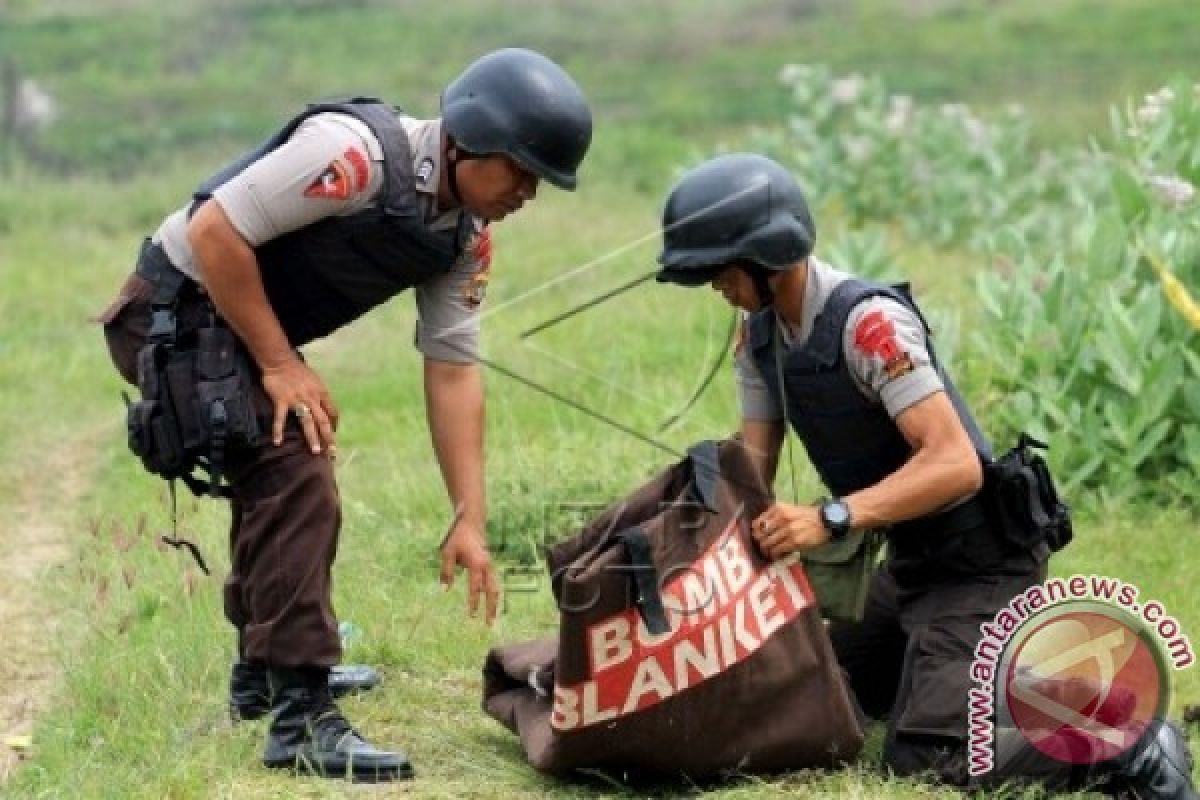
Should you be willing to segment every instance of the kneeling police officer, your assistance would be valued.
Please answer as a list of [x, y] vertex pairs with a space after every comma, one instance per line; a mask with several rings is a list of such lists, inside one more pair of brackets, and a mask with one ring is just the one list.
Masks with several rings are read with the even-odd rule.
[[[232, 568], [225, 587], [225, 613], [238, 631], [239, 658], [233, 669], [230, 704], [239, 718], [254, 718], [274, 709], [264, 756], [265, 765], [373, 781], [410, 777], [412, 769], [404, 753], [375, 749], [351, 728], [334, 703], [333, 694], [373, 684], [377, 678], [369, 668], [334, 670], [342, 655], [330, 584], [341, 518], [333, 468], [339, 412], [321, 378], [296, 349], [345, 325], [405, 289], [415, 287], [418, 315], [415, 344], [424, 356], [425, 390], [431, 436], [456, 518], [442, 547], [442, 582], [449, 584], [460, 565], [469, 573], [468, 601], [473, 614], [483, 596], [490, 623], [500, 593], [485, 541], [482, 378], [477, 360], [479, 312], [492, 255], [487, 223], [503, 219], [534, 198], [540, 179], [570, 191], [591, 140], [591, 111], [579, 87], [558, 65], [530, 50], [506, 49], [488, 54], [469, 66], [443, 93], [440, 118], [420, 121], [370, 97], [311, 105], [262, 145], [215, 174], [144, 243], [136, 269], [102, 319], [115, 367], [143, 394], [129, 412], [130, 445], [152, 472], [230, 497]], [[196, 477], [195, 468], [208, 473], [208, 486]]]
[[[752, 523], [753, 536], [770, 559], [810, 552], [853, 531], [887, 528], [888, 557], [871, 580], [862, 618], [831, 625], [833, 648], [866, 715], [888, 718], [884, 764], [899, 776], [930, 772], [948, 784], [967, 785], [969, 671], [981, 630], [1014, 596], [1045, 579], [1048, 551], [1066, 542], [1011, 534], [995, 521], [981, 494], [991, 449], [966, 404], [934, 354], [928, 328], [906, 288], [865, 282], [814, 257], [815, 226], [800, 188], [785, 168], [762, 155], [734, 154], [713, 159], [688, 172], [671, 191], [664, 210], [660, 281], [695, 287], [708, 284], [745, 313], [735, 359], [743, 438], [770, 485], [789, 423], [833, 497], [813, 506], [776, 503]], [[1113, 791], [1129, 790], [1141, 798], [1191, 798], [1190, 757], [1176, 727], [1165, 723], [1154, 726], [1125, 756], [1091, 768], [1073, 768], [1031, 753], [991, 779], [1028, 778], [1059, 786], [1101, 783]]]

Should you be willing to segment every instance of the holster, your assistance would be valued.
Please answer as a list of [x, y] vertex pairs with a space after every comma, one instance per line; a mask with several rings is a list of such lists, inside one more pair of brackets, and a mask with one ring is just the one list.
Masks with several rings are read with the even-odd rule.
[[[254, 398], [258, 375], [237, 338], [191, 282], [171, 265], [160, 248], [148, 241], [143, 246], [136, 271], [155, 286], [150, 334], [137, 359], [137, 376], [140, 399], [128, 405], [127, 426], [129, 445], [148, 471], [168, 479], [182, 479], [196, 495], [206, 491], [218, 495], [227, 458], [241, 450], [260, 446], [265, 439], [266, 424], [256, 413]], [[180, 298], [187, 294], [190, 302], [208, 303], [209, 311], [200, 325], [183, 330], [178, 323]], [[194, 476], [198, 468], [207, 474], [207, 481]]]
[[1074, 538], [1069, 508], [1060, 497], [1047, 464], [1033, 448], [1046, 449], [1045, 444], [1022, 432], [1015, 447], [989, 463], [984, 468], [985, 482], [983, 494], [995, 522], [1010, 542], [1024, 548], [1034, 548], [1043, 541], [1053, 551], [1061, 550]]

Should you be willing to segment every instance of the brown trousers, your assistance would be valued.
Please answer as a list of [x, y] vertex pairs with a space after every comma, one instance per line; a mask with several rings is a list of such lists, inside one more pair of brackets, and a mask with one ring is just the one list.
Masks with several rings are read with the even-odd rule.
[[[226, 472], [231, 492], [231, 572], [223, 587], [226, 618], [238, 629], [240, 657], [246, 660], [279, 667], [332, 666], [341, 660], [341, 645], [331, 597], [331, 568], [335, 558], [341, 521], [340, 502], [330, 458], [311, 454], [295, 421], [290, 419], [281, 446], [268, 443], [254, 451], [231, 456]], [[145, 343], [150, 323], [150, 284], [138, 276], [130, 276], [117, 300], [100, 318], [114, 365], [125, 380], [136, 385], [136, 355]], [[177, 316], [181, 332], [197, 326], [209, 312], [208, 301], [192, 287], [182, 293]], [[255, 399], [261, 417], [270, 418], [270, 402], [258, 386]]]

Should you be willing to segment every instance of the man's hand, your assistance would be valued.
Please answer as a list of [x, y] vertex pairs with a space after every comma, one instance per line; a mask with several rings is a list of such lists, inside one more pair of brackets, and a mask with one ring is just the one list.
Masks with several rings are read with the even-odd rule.
[[770, 507], [753, 521], [751, 528], [752, 535], [764, 556], [773, 561], [793, 553], [803, 553], [829, 542], [830, 535], [821, 520], [818, 507], [810, 506], [800, 506], [782, 503], [777, 503]]
[[454, 526], [441, 547], [441, 562], [440, 581], [447, 590], [451, 587], [458, 567], [466, 568], [468, 575], [468, 613], [474, 617], [478, 610], [480, 593], [484, 594], [486, 601], [486, 621], [489, 626], [494, 622], [499, 602], [500, 594], [498, 579], [484, 540], [483, 531], [478, 527], [460, 520]]
[[264, 390], [272, 402], [274, 411], [272, 434], [273, 443], [278, 446], [282, 443], [287, 414], [291, 413], [296, 415], [311, 450], [316, 455], [326, 448], [331, 456], [336, 454], [335, 432], [337, 427], [339, 414], [323, 381], [307, 364], [297, 358], [293, 358], [263, 370], [262, 381]]

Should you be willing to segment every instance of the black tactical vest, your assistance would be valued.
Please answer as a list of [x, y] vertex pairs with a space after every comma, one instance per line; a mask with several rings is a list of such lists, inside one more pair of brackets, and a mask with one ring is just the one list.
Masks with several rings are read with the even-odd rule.
[[[843, 334], [850, 310], [871, 296], [887, 296], [916, 312], [928, 337], [928, 326], [904, 284], [891, 287], [850, 279], [838, 284], [814, 322], [812, 333], [803, 347], [789, 349], [777, 363], [776, 350], [780, 337], [775, 335], [776, 317], [773, 309], [765, 309], [749, 316], [746, 345], [773, 396], [781, 399], [777, 367], [783, 367], [787, 419], [804, 445], [810, 459], [828, 489], [840, 497], [873, 485], [902, 466], [911, 455], [911, 448], [881, 403], [870, 401], [855, 384], [842, 350]], [[979, 455], [986, 462], [991, 460], [991, 448], [954, 385], [937, 360], [930, 341], [930, 355], [949, 396]]]
[[205, 182], [194, 192], [193, 213], [216, 189], [286, 141], [304, 120], [318, 113], [333, 112], [348, 114], [364, 122], [382, 145], [385, 174], [377, 204], [350, 216], [329, 217], [255, 247], [267, 296], [291, 344], [296, 347], [329, 334], [402, 291], [449, 270], [457, 260], [472, 229], [472, 217], [463, 211], [457, 230], [429, 231], [423, 222], [417, 199], [410, 144], [397, 115], [397, 110], [373, 98], [353, 98], [344, 102], [312, 104], [256, 149], [229, 164]]

